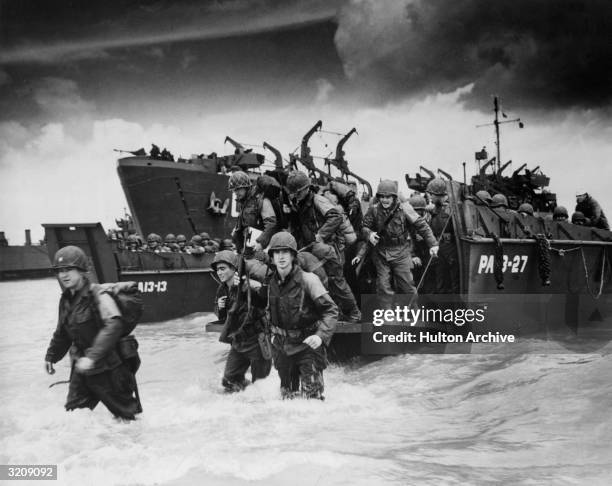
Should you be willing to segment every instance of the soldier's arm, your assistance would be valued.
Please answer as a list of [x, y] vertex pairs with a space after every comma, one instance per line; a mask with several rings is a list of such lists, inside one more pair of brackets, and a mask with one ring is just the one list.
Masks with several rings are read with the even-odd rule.
[[366, 241], [369, 239], [370, 235], [375, 229], [375, 218], [374, 207], [370, 206], [367, 211], [363, 219], [363, 224], [361, 232], [361, 237]]
[[267, 247], [272, 236], [277, 230], [277, 219], [271, 202], [268, 198], [264, 198], [262, 202], [262, 206], [260, 214], [264, 225], [264, 229], [260, 236], [256, 240], [263, 248]]
[[71, 339], [59, 318], [58, 319], [58, 323], [48, 347], [45, 358], [45, 361], [55, 363], [61, 360], [66, 354], [70, 348], [72, 341]]
[[600, 205], [595, 199], [591, 198], [591, 205], [592, 215], [589, 219], [591, 224], [597, 224], [602, 216], [603, 211]]
[[319, 279], [313, 273], [304, 272], [303, 277], [305, 292], [313, 302], [317, 310], [321, 316], [317, 322], [317, 329], [316, 333], [327, 346], [329, 344], [336, 328], [339, 313], [337, 305], [335, 304]]
[[219, 308], [218, 304], [219, 298], [228, 296], [221, 291], [224, 284], [222, 284], [217, 291], [215, 298], [214, 307], [214, 312], [218, 319], [222, 321], [226, 320], [227, 306], [227, 297], [226, 299], [226, 306], [223, 308]]
[[430, 227], [427, 223], [424, 218], [419, 215], [410, 204], [406, 202], [401, 205], [402, 209], [407, 218], [409, 223], [413, 225], [416, 231], [423, 239], [426, 243], [429, 248], [438, 245], [437, 241]]
[[96, 362], [102, 358], [115, 347], [122, 334], [123, 328], [123, 324], [120, 312], [113, 298], [106, 293], [102, 292], [97, 294], [97, 302], [99, 314], [102, 321], [102, 327], [96, 336], [91, 347], [86, 350], [85, 356]]
[[325, 219], [324, 224], [318, 229], [318, 234], [324, 241], [328, 241], [336, 232], [342, 222], [342, 216], [335, 206], [325, 198], [321, 196], [315, 195], [314, 204], [316, 209]]

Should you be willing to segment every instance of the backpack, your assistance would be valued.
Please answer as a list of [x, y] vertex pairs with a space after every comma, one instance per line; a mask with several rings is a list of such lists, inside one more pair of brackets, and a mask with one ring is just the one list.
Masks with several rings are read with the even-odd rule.
[[92, 290], [97, 303], [97, 295], [101, 293], [106, 293], [110, 295], [117, 305], [122, 315], [123, 329], [122, 336], [127, 336], [133, 331], [141, 318], [144, 310], [144, 305], [141, 293], [136, 282], [117, 282], [115, 283], [91, 284]]
[[256, 182], [257, 192], [265, 198], [269, 199], [272, 205], [276, 217], [278, 229], [287, 228], [287, 216], [283, 211], [283, 189], [278, 181], [273, 176], [263, 174], [259, 176]]

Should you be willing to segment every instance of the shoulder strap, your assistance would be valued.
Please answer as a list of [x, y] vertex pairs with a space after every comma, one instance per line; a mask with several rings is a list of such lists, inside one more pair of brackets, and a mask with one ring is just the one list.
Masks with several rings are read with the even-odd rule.
[[385, 220], [382, 225], [378, 232], [381, 233], [385, 231], [388, 225], [394, 216], [396, 212], [400, 207], [400, 205], [399, 200], [396, 205]]

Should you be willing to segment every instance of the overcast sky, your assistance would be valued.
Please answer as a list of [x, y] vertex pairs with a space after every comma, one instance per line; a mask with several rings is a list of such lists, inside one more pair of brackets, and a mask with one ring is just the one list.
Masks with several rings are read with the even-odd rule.
[[[226, 134], [245, 143], [260, 144], [265, 140], [287, 154], [295, 149], [304, 133], [320, 118], [328, 131], [346, 132], [355, 126], [359, 133], [344, 146], [351, 168], [376, 184], [380, 177], [396, 178], [407, 193], [403, 174], [415, 172], [419, 165], [444, 169], [459, 178], [463, 161], [473, 168], [473, 153], [484, 145], [494, 154], [493, 129], [474, 127], [492, 120], [492, 95], [500, 95], [504, 112], [525, 121], [525, 129], [509, 124], [503, 129], [502, 160], [540, 166], [552, 178], [551, 190], [558, 193], [560, 203], [572, 208], [577, 187], [589, 190], [612, 214], [612, 120], [612, 1], [550, 0], [296, 1], [278, 0], [230, 1], [160, 0], [152, 2], [138, 1], [4, 0], [0, 5], [0, 224], [12, 244], [23, 243], [23, 229], [31, 228], [35, 239], [42, 237], [41, 222], [102, 222], [107, 228], [126, 205], [117, 176], [114, 148], [133, 150], [155, 143], [179, 155], [232, 151], [222, 144]], [[324, 156], [333, 150], [339, 137], [325, 132], [312, 138], [313, 154]]]

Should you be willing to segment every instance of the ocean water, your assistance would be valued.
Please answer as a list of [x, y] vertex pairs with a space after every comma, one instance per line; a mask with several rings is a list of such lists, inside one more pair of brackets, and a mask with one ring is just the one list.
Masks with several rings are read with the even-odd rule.
[[537, 342], [516, 345], [502, 354], [392, 356], [372, 363], [356, 362], [326, 369], [326, 401], [280, 400], [275, 370], [270, 377], [235, 395], [222, 394], [220, 383], [227, 346], [217, 342], [217, 336], [205, 333], [206, 314], [136, 328], [143, 363], [138, 378], [144, 412], [134, 424], [118, 423], [102, 405], [93, 410], [63, 411], [67, 385], [48, 386], [69, 376], [69, 360], [60, 361], [53, 376], [44, 373], [44, 353], [56, 323], [59, 287], [53, 279], [0, 283], [0, 388], [0, 464], [58, 464], [58, 485], [184, 485], [188, 484], [227, 485], [388, 485], [427, 484], [612, 485], [612, 355], [608, 346], [587, 354], [538, 354]]

